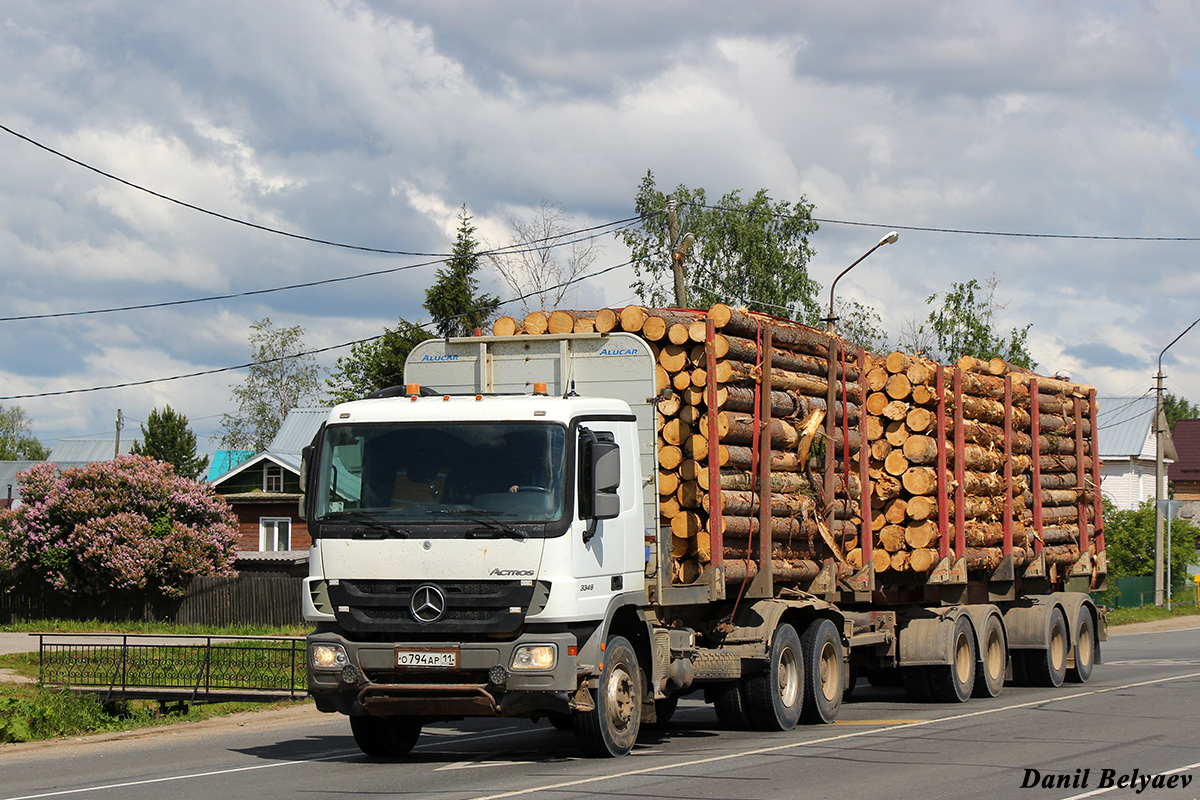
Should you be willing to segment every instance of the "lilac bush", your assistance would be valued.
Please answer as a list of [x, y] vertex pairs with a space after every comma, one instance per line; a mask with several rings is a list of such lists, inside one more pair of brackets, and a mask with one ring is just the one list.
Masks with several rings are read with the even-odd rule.
[[64, 593], [100, 594], [114, 590], [146, 590], [170, 597], [181, 597], [193, 576], [232, 576], [238, 522], [224, 499], [205, 486], [174, 474], [170, 466], [145, 456], [128, 456], [61, 471], [52, 464], [37, 464], [20, 474], [24, 504], [15, 510], [0, 511], [0, 583], [11, 585], [18, 580], [42, 580]]

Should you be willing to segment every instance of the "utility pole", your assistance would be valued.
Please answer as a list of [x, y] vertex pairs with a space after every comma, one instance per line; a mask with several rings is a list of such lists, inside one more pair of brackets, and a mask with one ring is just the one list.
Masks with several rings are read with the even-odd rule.
[[116, 422], [116, 430], [114, 452], [114, 460], [120, 455], [120, 437], [123, 426], [123, 417], [122, 410], [118, 408]]
[[677, 208], [677, 202], [674, 195], [668, 195], [667, 200], [667, 211], [669, 242], [672, 253], [672, 264], [674, 287], [675, 304], [677, 308], [688, 308], [683, 263], [687, 253], [694, 244], [695, 238], [692, 233], [685, 234], [680, 242]]
[[1156, 606], [1163, 606], [1164, 576], [1163, 548], [1164, 540], [1164, 517], [1162, 511], [1162, 488], [1164, 480], [1164, 461], [1165, 433], [1162, 421], [1162, 407], [1163, 377], [1160, 354], [1158, 371], [1156, 377], [1156, 402], [1154, 420], [1156, 455], [1155, 488], [1155, 535], [1154, 594]]
[[1164, 564], [1163, 557], [1164, 527], [1163, 499], [1162, 494], [1164, 487], [1164, 451], [1166, 431], [1162, 411], [1162, 401], [1163, 383], [1162, 360], [1165, 352], [1200, 322], [1198, 318], [1166, 346], [1159, 354], [1156, 378], [1156, 405], [1154, 422], [1156, 451], [1155, 518], [1155, 566], [1154, 570], [1155, 584], [1155, 604], [1159, 606], [1163, 605]]

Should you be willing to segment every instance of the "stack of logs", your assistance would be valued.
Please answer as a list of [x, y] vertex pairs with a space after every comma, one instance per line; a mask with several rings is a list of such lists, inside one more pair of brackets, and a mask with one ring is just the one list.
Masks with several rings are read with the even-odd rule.
[[[809, 459], [809, 453], [823, 426], [827, 406], [830, 338], [824, 333], [799, 324], [718, 304], [706, 312], [628, 307], [619, 310], [534, 312], [522, 320], [502, 316], [492, 327], [496, 335], [625, 331], [647, 340], [657, 359], [657, 390], [673, 389], [658, 401], [660, 515], [672, 533], [672, 571], [676, 583], [694, 583], [711, 559], [713, 520], [719, 514], [722, 527], [727, 580], [753, 576], [760, 526], [756, 473], [755, 409], [763, 402], [757, 388], [764, 363], [762, 344], [770, 331], [771, 349], [770, 439], [772, 568], [777, 579], [801, 580], [817, 576], [820, 561], [834, 551], [840, 561], [862, 559], [857, 536], [862, 526], [859, 478], [835, 478], [833, 526], [825, 524], [823, 459]], [[854, 357], [839, 365], [835, 391], [835, 414], [839, 426], [847, 415], [849, 453], [858, 454], [861, 393], [858, 368]], [[720, 509], [713, 509], [710, 462], [719, 465]], [[706, 344], [708, 320], [715, 328], [711, 382]], [[716, 430], [718, 445], [710, 460], [711, 430]]]
[[[1034, 541], [1034, 458], [1038, 459], [1043, 552], [1048, 563], [1072, 563], [1079, 559], [1079, 516], [1082, 499], [1086, 525], [1094, 525], [1092, 487], [1079, 480], [1077, 457], [1091, 457], [1091, 432], [1087, 398], [1090, 388], [1064, 381], [1036, 376], [996, 358], [986, 362], [966, 355], [957, 363], [961, 385], [962, 445], [962, 512], [967, 570], [993, 570], [1002, 562], [1007, 496], [1005, 465], [1011, 463], [1012, 499], [1009, 509], [1014, 563], [1019, 566], [1031, 559]], [[952, 369], [944, 372], [946, 458], [945, 495], [938, 498], [938, 421], [937, 364], [908, 354], [894, 353], [868, 359], [866, 411], [870, 461], [872, 528], [877, 546], [873, 556], [876, 576], [905, 572], [926, 573], [940, 561], [939, 502], [944, 503], [951, 533], [955, 530], [955, 461]], [[1030, 379], [1038, 380], [1039, 452], [1033, 453]], [[1005, 376], [1010, 378], [1009, 459], [1005, 455]], [[1083, 453], [1076, 454], [1076, 403], [1082, 403], [1081, 421]]]
[[[864, 566], [859, 532], [871, 528], [874, 573], [885, 582], [918, 580], [942, 561], [938, 503], [945, 505], [953, 548], [955, 517], [953, 402], [948, 369], [944, 371], [945, 391], [937, 395], [937, 363], [902, 353], [865, 357], [865, 381], [861, 381], [857, 353], [823, 332], [792, 322], [719, 304], [705, 312], [628, 306], [618, 310], [533, 312], [521, 320], [501, 316], [492, 327], [494, 335], [631, 332], [648, 342], [657, 359], [660, 515], [672, 533], [672, 572], [675, 583], [694, 583], [712, 559], [712, 532], [718, 522], [723, 532], [725, 575], [731, 581], [751, 578], [757, 569], [760, 516], [756, 476], [756, 422], [762, 421], [762, 378], [770, 352], [770, 484], [772, 568], [777, 581], [814, 579], [824, 561], [833, 557], [849, 573]], [[958, 364], [962, 393], [964, 553], [969, 570], [993, 570], [1001, 563], [1006, 501], [1005, 460], [1012, 465], [1011, 525], [1014, 561], [1021, 565], [1032, 555], [1034, 458], [1039, 458], [1042, 536], [1047, 563], [1068, 563], [1079, 559], [1079, 509], [1092, 524], [1091, 490], [1082, 488], [1075, 458], [1090, 456], [1091, 433], [1086, 412], [1082, 424], [1083, 453], [1076, 454], [1076, 405], [1090, 387], [1033, 375], [996, 359], [987, 363], [965, 356]], [[860, 480], [860, 429], [865, 426], [870, 522], [863, 525]], [[937, 427], [939, 402], [945, 418], [946, 472], [939, 497]], [[1032, 453], [1030, 379], [1038, 378], [1039, 454]], [[1011, 459], [1004, 458], [1005, 375], [1011, 380]], [[831, 356], [834, 361], [834, 438], [825, 436]], [[815, 440], [823, 442], [826, 457], [810, 457]], [[714, 329], [711, 358], [706, 347], [708, 321]], [[719, 508], [714, 508], [712, 485], [719, 487]], [[715, 482], [709, 464], [719, 465]]]

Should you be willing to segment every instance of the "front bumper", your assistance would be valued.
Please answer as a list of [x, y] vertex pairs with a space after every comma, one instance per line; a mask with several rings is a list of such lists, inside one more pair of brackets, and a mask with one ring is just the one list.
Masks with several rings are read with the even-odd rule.
[[[316, 668], [308, 657], [308, 690], [321, 711], [357, 714], [418, 716], [428, 719], [472, 716], [533, 716], [570, 711], [569, 700], [578, 687], [577, 658], [572, 653], [579, 640], [567, 631], [544, 634], [528, 632], [509, 642], [354, 642], [337, 633], [322, 632], [308, 635], [309, 653], [314, 644], [337, 644], [344, 648], [348, 657], [346, 667]], [[458, 666], [453, 669], [397, 668], [396, 649], [410, 646], [424, 648], [456, 648], [458, 653]], [[520, 672], [510, 669], [515, 648], [533, 644], [555, 644], [558, 656], [552, 669]]]

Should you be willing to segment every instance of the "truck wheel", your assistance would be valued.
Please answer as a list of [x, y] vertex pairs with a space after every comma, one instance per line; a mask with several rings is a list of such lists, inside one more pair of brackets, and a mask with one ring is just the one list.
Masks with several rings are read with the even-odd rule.
[[578, 744], [588, 757], [613, 757], [628, 754], [633, 747], [640, 729], [642, 697], [642, 681], [636, 653], [627, 639], [618, 635], [608, 639], [604, 652], [599, 685], [595, 697], [595, 709], [573, 714], [574, 731]]
[[719, 724], [722, 728], [728, 730], [750, 730], [750, 721], [748, 716], [743, 683], [739, 680], [723, 684], [716, 685], [711, 688], [710, 693]]
[[769, 731], [784, 731], [792, 729], [798, 722], [804, 699], [805, 668], [800, 639], [792, 625], [784, 623], [777, 628], [770, 648], [768, 669], [752, 674], [744, 679], [747, 712], [751, 726], [756, 730]]
[[1000, 618], [994, 615], [989, 615], [984, 623], [981, 638], [981, 649], [979, 662], [977, 666], [973, 693], [974, 697], [997, 697], [1004, 686], [1008, 655], [1006, 635]]
[[375, 758], [394, 758], [406, 755], [411, 751], [420, 735], [422, 726], [420, 722], [412, 718], [399, 716], [387, 717], [365, 716], [350, 716], [351, 730], [356, 744], [365, 755]]
[[928, 668], [931, 693], [936, 701], [946, 703], [964, 703], [970, 698], [976, 682], [976, 649], [973, 631], [968, 617], [964, 614], [959, 616], [955, 622], [951, 642], [951, 663], [947, 665], [936, 665]]
[[1027, 653], [1027, 669], [1031, 683], [1038, 686], [1057, 687], [1063, 683], [1067, 667], [1067, 660], [1070, 644], [1070, 636], [1062, 609], [1055, 607], [1050, 614], [1048, 643], [1046, 649], [1032, 650]]
[[1074, 648], [1074, 665], [1068, 669], [1067, 674], [1068, 679], [1076, 683], [1085, 683], [1090, 679], [1093, 669], [1098, 648], [1098, 639], [1092, 617], [1089, 608], [1085, 606], [1080, 609], [1077, 627], [1078, 631]]
[[831, 724], [838, 716], [843, 695], [845, 679], [844, 649], [837, 626], [830, 620], [822, 618], [814, 621], [805, 631], [801, 638], [801, 648], [806, 679], [800, 718], [807, 724]]

